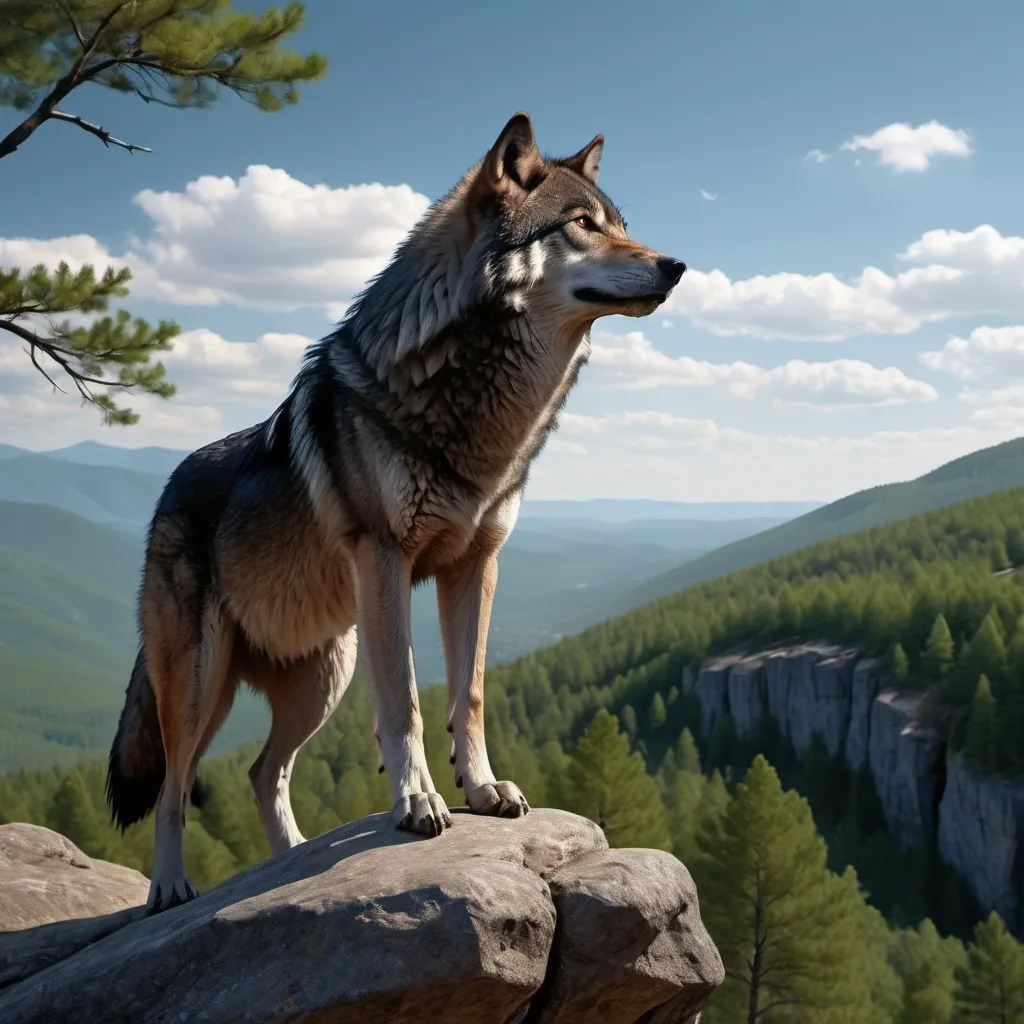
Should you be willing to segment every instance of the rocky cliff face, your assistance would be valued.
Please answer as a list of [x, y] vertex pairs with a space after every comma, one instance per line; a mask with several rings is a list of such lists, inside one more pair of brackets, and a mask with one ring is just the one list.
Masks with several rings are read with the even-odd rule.
[[[269, 1024], [275, 1022], [505, 1024], [637, 1024], [696, 1024], [705, 1002], [724, 977], [721, 959], [701, 922], [697, 894], [687, 869], [671, 855], [655, 850], [609, 850], [603, 833], [589, 820], [560, 811], [537, 809], [515, 821], [454, 813], [455, 825], [438, 838], [420, 839], [393, 829], [388, 815], [375, 815], [343, 826], [262, 863], [182, 906], [153, 917], [144, 916], [145, 879], [135, 872], [88, 858], [61, 836], [33, 825], [0, 825], [0, 1020], [7, 1024], [130, 1024], [189, 1021], [195, 1024]], [[72, 870], [80, 872], [81, 891], [75, 897]]]
[[976, 775], [967, 769], [961, 756], [955, 755], [949, 758], [945, 788], [942, 794], [938, 818], [938, 847], [943, 860], [971, 881], [973, 891], [982, 908], [996, 910], [1011, 929], [1024, 934], [1024, 909], [1021, 896], [1024, 876], [1024, 788], [1001, 779]]
[[798, 756], [803, 756], [815, 731], [820, 733], [831, 756], [842, 753], [851, 769], [868, 768], [874, 780], [890, 834], [900, 848], [909, 849], [921, 838], [937, 838], [941, 857], [963, 877], [984, 910], [995, 909], [1018, 934], [1024, 932], [1024, 786], [971, 773], [958, 756], [950, 756], [940, 736], [919, 722], [920, 693], [885, 689], [882, 665], [877, 659], [864, 658], [857, 651], [824, 644], [808, 644], [768, 650], [749, 657], [734, 656], [709, 660], [698, 672], [684, 675], [683, 690], [695, 693], [701, 702], [703, 732], [706, 737], [724, 713], [732, 715], [738, 737], [749, 735], [763, 710], [772, 716]]

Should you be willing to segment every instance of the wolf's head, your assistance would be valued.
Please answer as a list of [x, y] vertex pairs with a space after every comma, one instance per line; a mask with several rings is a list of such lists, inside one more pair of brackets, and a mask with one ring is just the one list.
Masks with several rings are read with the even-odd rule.
[[664, 302], [685, 271], [684, 263], [630, 239], [619, 211], [597, 185], [604, 140], [600, 134], [573, 156], [560, 159], [545, 158], [538, 150], [529, 116], [521, 111], [510, 120], [485, 158], [474, 170], [466, 198], [469, 215], [478, 220], [478, 242], [487, 246], [485, 263], [490, 291], [524, 312], [557, 312], [569, 319], [592, 322], [596, 317], [612, 314], [646, 316]]
[[685, 271], [685, 264], [628, 238], [620, 212], [597, 186], [604, 141], [600, 134], [573, 156], [554, 160], [539, 153], [529, 115], [520, 112], [510, 119], [485, 157], [445, 196], [435, 202], [397, 250], [391, 263], [353, 306], [346, 318], [365, 357], [381, 379], [398, 363], [464, 317], [490, 311], [525, 317], [548, 338], [579, 338], [598, 317], [613, 314], [646, 316], [664, 302]]

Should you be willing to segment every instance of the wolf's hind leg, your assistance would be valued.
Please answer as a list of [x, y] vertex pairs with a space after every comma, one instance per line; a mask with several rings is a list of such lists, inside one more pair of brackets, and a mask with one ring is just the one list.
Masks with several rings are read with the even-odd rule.
[[266, 692], [272, 711], [272, 725], [266, 744], [250, 770], [249, 775], [272, 853], [278, 853], [302, 843], [304, 839], [296, 823], [290, 800], [290, 780], [297, 752], [321, 727], [336, 708], [350, 682], [355, 665], [357, 644], [356, 627], [352, 626], [322, 650], [283, 667], [267, 668], [255, 685]]
[[410, 573], [397, 546], [385, 544], [369, 536], [360, 541], [356, 555], [360, 633], [374, 705], [375, 728], [379, 741], [382, 761], [388, 774], [394, 802], [392, 816], [397, 827], [434, 836], [453, 823], [445, 801], [436, 791], [428, 769], [423, 742], [423, 728], [416, 687], [410, 629]]
[[515, 783], [497, 780], [490, 766], [485, 740], [483, 708], [485, 657], [489, 621], [497, 580], [497, 552], [474, 546], [462, 559], [438, 573], [436, 581], [439, 616], [445, 653], [447, 674], [448, 727], [452, 734], [453, 759], [456, 766], [456, 785], [464, 788], [467, 804], [474, 813], [517, 818], [530, 810], [526, 800]]
[[[235, 627], [215, 595], [206, 597], [199, 629], [183, 643], [182, 632], [163, 628], [148, 648], [150, 671], [157, 697], [165, 757], [165, 777], [156, 809], [154, 862], [148, 903], [151, 914], [172, 907], [199, 895], [185, 874], [182, 847], [185, 816], [197, 760], [230, 707], [235, 681], [228, 677]], [[186, 620], [183, 614], [176, 624], [183, 627]]]

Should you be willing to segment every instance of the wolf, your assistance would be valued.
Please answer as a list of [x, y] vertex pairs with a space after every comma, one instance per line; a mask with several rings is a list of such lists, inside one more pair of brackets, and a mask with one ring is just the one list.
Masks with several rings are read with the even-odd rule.
[[456, 780], [472, 813], [517, 817], [530, 810], [514, 782], [497, 780], [489, 762], [484, 733], [484, 664], [499, 552], [513, 528], [531, 463], [541, 451], [590, 351], [590, 327], [602, 315], [648, 316], [664, 302], [685, 271], [684, 263], [629, 239], [621, 213], [597, 186], [604, 139], [600, 134], [573, 156], [557, 159], [540, 154], [529, 115], [516, 113], [489, 150], [423, 217], [329, 335], [309, 346], [286, 398], [266, 421], [201, 448], [183, 461], [167, 482], [150, 524], [138, 604], [140, 645], [109, 759], [107, 794], [113, 820], [123, 829], [155, 810], [155, 848], [149, 906], [152, 913], [196, 896], [181, 857], [184, 816], [195, 785], [197, 764], [228, 714], [240, 681], [266, 696], [273, 717], [267, 741], [248, 773], [273, 854], [304, 842], [292, 811], [288, 785], [297, 753], [334, 711], [352, 677], [359, 637], [371, 694], [381, 769], [388, 772], [396, 827], [435, 837], [453, 821], [427, 770], [410, 634], [410, 589], [433, 578], [446, 662], [447, 710]]

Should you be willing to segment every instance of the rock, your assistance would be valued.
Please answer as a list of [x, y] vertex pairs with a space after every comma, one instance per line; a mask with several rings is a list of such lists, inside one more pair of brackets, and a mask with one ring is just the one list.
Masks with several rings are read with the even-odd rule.
[[854, 668], [851, 685], [851, 700], [848, 732], [846, 737], [845, 754], [847, 763], [852, 770], [859, 771], [867, 764], [870, 732], [870, 719], [872, 706], [879, 691], [882, 687], [884, 663], [882, 659], [874, 658], [866, 658], [857, 662]]
[[934, 836], [937, 805], [942, 783], [943, 742], [935, 731], [920, 724], [917, 718], [923, 694], [885, 691], [874, 700], [871, 711], [868, 760], [891, 838], [901, 850], [910, 849], [920, 838]]
[[0, 825], [0, 988], [66, 957], [138, 917], [148, 894], [149, 882], [141, 873], [128, 868], [88, 857], [67, 838], [44, 827], [23, 823]]
[[857, 652], [824, 645], [801, 645], [793, 648], [769, 652], [764, 662], [765, 684], [768, 711], [776, 720], [798, 756], [803, 757], [815, 732], [820, 733], [831, 756], [836, 757], [845, 739], [849, 728], [853, 668], [858, 656]]
[[529, 1020], [538, 1024], [584, 1024], [598, 1020], [604, 1024], [631, 1024], [650, 1010], [674, 1000], [680, 1018], [698, 1012], [725, 977], [721, 959], [701, 921], [696, 889], [687, 869], [673, 856], [656, 850], [620, 849], [589, 854], [555, 872], [549, 879], [559, 922], [559, 939], [552, 955], [542, 1012]]
[[728, 702], [737, 736], [742, 738], [752, 733], [762, 713], [766, 709], [764, 671], [764, 658], [756, 657], [742, 659], [733, 665], [728, 675]]
[[967, 883], [979, 904], [985, 911], [996, 910], [1012, 931], [1019, 935], [1024, 931], [1024, 924], [1020, 896], [1022, 881], [1017, 863], [1024, 836], [1024, 790], [1000, 778], [976, 774], [969, 770], [960, 754], [948, 758], [946, 782], [939, 809], [938, 846], [940, 855]]
[[[523, 819], [509, 820], [454, 813], [454, 827], [430, 840], [395, 830], [388, 815], [376, 815], [345, 825], [253, 867], [182, 907], [132, 922], [0, 992], [0, 1019], [6, 1024], [57, 1024], [194, 1022], [198, 1024], [265, 1024], [294, 1021], [351, 1024], [426, 1022], [501, 1024], [528, 1019], [570, 1020], [550, 997], [563, 991], [600, 999], [603, 975], [609, 1005], [617, 1005], [615, 993], [646, 976], [658, 994], [655, 1006], [688, 993], [701, 1004], [716, 983], [715, 952], [702, 928], [689, 874], [670, 855], [643, 851], [609, 854], [603, 833], [589, 820], [560, 811], [535, 809]], [[586, 964], [580, 943], [552, 946], [561, 931], [579, 937], [578, 914], [602, 899], [605, 930], [593, 937], [594, 959]], [[556, 930], [556, 908], [548, 878], [566, 909], [564, 927]], [[630, 929], [616, 944], [615, 928]], [[604, 970], [592, 969], [604, 957]]]
[[701, 667], [694, 690], [701, 704], [701, 735], [707, 737], [713, 729], [715, 724], [727, 709], [727, 696], [728, 680], [730, 669], [737, 659], [731, 657], [714, 660]]

